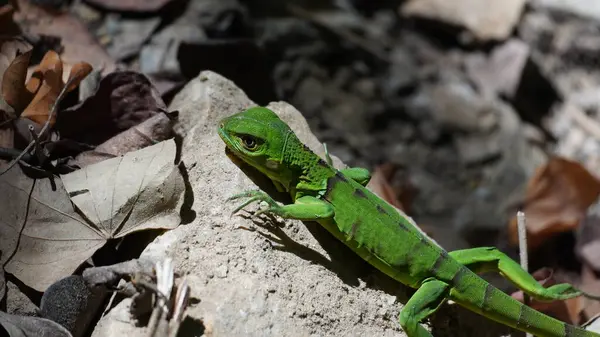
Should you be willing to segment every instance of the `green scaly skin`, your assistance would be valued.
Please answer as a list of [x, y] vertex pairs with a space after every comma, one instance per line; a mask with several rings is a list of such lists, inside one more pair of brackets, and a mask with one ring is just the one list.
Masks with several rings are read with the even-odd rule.
[[590, 337], [600, 335], [565, 323], [541, 313], [517, 301], [476, 275], [487, 270], [499, 272], [531, 297], [542, 301], [563, 300], [586, 294], [565, 283], [544, 288], [516, 262], [495, 248], [485, 247], [447, 252], [432, 241], [417, 228], [409, 217], [374, 194], [365, 187], [370, 178], [369, 171], [360, 168], [334, 169], [328, 154], [326, 162], [301, 143], [289, 127], [272, 111], [262, 107], [255, 107], [223, 119], [217, 130], [230, 152], [271, 179], [279, 190], [289, 192], [294, 203], [282, 206], [261, 190], [247, 191], [229, 199], [250, 198], [233, 212], [236, 212], [254, 201], [264, 201], [269, 205], [255, 214], [267, 212], [289, 219], [318, 222], [356, 253], [375, 267], [396, 280], [417, 290], [400, 312], [399, 323], [409, 337], [429, 337], [433, 336], [420, 324], [430, 315], [436, 311], [441, 304], [450, 299], [474, 312], [509, 326], [538, 336], [559, 337], [585, 336]]

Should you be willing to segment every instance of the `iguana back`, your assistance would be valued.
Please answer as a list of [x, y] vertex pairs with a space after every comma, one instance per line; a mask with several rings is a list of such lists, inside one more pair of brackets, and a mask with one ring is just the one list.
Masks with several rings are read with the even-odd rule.
[[364, 170], [353, 168], [337, 170], [314, 153], [300, 141], [288, 126], [274, 113], [266, 108], [256, 107], [226, 118], [220, 123], [219, 134], [231, 152], [269, 177], [278, 188], [289, 192], [294, 203], [281, 206], [264, 192], [259, 190], [245, 192], [231, 198], [249, 197], [250, 199], [237, 208], [234, 212], [254, 201], [263, 200], [270, 206], [256, 213], [270, 212], [285, 218], [316, 221], [368, 262], [391, 277], [417, 290], [400, 313], [399, 321], [409, 337], [422, 337], [432, 335], [419, 324], [449, 298], [470, 310], [507, 325], [540, 336], [556, 337], [567, 336], [600, 337], [600, 335], [567, 324], [543, 314], [517, 301], [479, 277], [474, 271], [490, 270], [500, 272], [527, 293], [538, 299], [550, 300], [570, 298], [584, 294], [566, 283], [544, 288], [514, 261], [493, 247], [476, 248], [448, 253], [432, 241], [413, 224], [409, 217], [386, 202], [364, 187], [370, 178], [364, 175]]

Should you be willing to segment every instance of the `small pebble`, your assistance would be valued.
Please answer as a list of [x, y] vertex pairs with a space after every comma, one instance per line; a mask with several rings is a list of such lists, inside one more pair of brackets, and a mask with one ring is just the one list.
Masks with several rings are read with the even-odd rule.
[[220, 278], [226, 278], [228, 273], [228, 269], [227, 265], [220, 265], [216, 270], [216, 276]]

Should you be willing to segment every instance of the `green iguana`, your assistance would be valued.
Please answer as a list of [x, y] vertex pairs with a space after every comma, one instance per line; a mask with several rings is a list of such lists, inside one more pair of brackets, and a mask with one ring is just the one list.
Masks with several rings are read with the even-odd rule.
[[582, 295], [593, 297], [565, 283], [544, 288], [516, 262], [496, 248], [484, 247], [447, 252], [419, 230], [409, 217], [377, 196], [365, 187], [371, 178], [367, 169], [357, 168], [335, 169], [328, 154], [325, 162], [301, 142], [285, 122], [268, 108], [255, 107], [223, 119], [217, 130], [228, 151], [269, 178], [280, 192], [289, 192], [294, 203], [282, 206], [262, 190], [252, 190], [234, 196], [228, 199], [250, 198], [235, 209], [234, 213], [255, 201], [264, 201], [269, 206], [258, 211], [254, 215], [267, 212], [284, 218], [318, 222], [367, 262], [394, 279], [417, 290], [399, 313], [399, 323], [409, 337], [425, 337], [432, 336], [420, 323], [437, 310], [444, 301], [450, 299], [472, 311], [509, 326], [539, 336], [557, 337], [566, 336], [600, 337], [600, 335], [565, 323], [541, 313], [517, 301], [475, 274], [486, 271], [497, 271], [533, 298], [544, 301], [563, 300]]

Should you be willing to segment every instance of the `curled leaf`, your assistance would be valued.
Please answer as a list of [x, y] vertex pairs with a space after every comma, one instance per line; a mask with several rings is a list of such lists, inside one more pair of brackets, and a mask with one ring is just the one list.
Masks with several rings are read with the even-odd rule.
[[[21, 116], [42, 125], [50, 118], [50, 112], [65, 84], [62, 79], [64, 66], [59, 55], [54, 51], [48, 51], [45, 55], [41, 62], [34, 70], [31, 78], [26, 85], [27, 91], [32, 97], [26, 106]], [[71, 69], [68, 81], [69, 85], [67, 92], [75, 89], [83, 79], [92, 71], [92, 67], [83, 61], [74, 65]], [[54, 114], [50, 120], [50, 126], [54, 125], [56, 118]]]
[[393, 188], [390, 184], [389, 181], [394, 172], [394, 167], [391, 165], [384, 165], [386, 164], [376, 167], [372, 175], [372, 177], [369, 183], [369, 187], [373, 192], [386, 201], [397, 208], [404, 211], [405, 209], [400, 201], [399, 201]]
[[[4, 92], [6, 89], [6, 91], [15, 89], [8, 82], [13, 82], [15, 74], [9, 76], [9, 78], [5, 79], [5, 75], [6, 70], [10, 67], [14, 60], [19, 56], [23, 58], [27, 56], [22, 56], [32, 49], [31, 45], [22, 39], [18, 38], [0, 38], [0, 78], [2, 78], [2, 84], [0, 89]], [[4, 100], [4, 93], [2, 93], [0, 101], [0, 111], [4, 112], [3, 118], [16, 118], [16, 110]], [[19, 69], [22, 61], [18, 60], [19, 66], [14, 66]], [[12, 69], [11, 72], [15, 73]], [[4, 82], [6, 80], [6, 85]], [[9, 96], [13, 96], [9, 94]]]
[[2, 94], [5, 101], [17, 112], [21, 112], [31, 100], [33, 95], [32, 92], [28, 91], [25, 86], [25, 82], [27, 74], [27, 70], [33, 50], [29, 50], [24, 53], [17, 56], [11, 63], [4, 73], [2, 80]]
[[96, 92], [83, 102], [73, 107], [66, 109], [59, 114], [57, 127], [62, 137], [72, 139], [84, 143], [98, 145], [108, 140], [114, 136], [137, 125], [153, 116], [166, 110], [166, 106], [147, 77], [142, 74], [131, 71], [118, 71], [110, 74], [102, 79]]
[[[526, 191], [526, 197], [523, 210], [527, 218], [528, 246], [534, 249], [549, 238], [557, 234], [570, 231], [576, 228], [585, 215], [586, 210], [597, 198], [600, 194], [600, 182], [593, 176], [579, 163], [562, 158], [551, 158], [544, 167], [540, 168], [529, 182]], [[518, 244], [517, 225], [515, 216], [509, 224], [510, 239], [513, 244]]]

